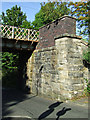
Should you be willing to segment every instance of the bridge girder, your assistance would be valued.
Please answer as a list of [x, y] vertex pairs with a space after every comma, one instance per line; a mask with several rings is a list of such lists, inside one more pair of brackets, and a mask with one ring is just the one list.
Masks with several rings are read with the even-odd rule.
[[33, 51], [35, 49], [38, 42], [34, 41], [36, 42], [30, 41], [18, 40], [12, 39], [2, 38], [2, 43], [1, 47], [2, 45], [2, 50], [5, 51], [11, 51], [9, 50], [14, 51]]

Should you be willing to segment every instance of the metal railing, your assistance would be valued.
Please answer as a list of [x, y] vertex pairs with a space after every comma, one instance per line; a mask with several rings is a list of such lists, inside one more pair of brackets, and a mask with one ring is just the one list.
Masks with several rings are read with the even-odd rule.
[[0, 36], [3, 38], [14, 39], [19, 40], [32, 41], [38, 41], [39, 39], [39, 31], [32, 29], [21, 28], [7, 25], [0, 25]]

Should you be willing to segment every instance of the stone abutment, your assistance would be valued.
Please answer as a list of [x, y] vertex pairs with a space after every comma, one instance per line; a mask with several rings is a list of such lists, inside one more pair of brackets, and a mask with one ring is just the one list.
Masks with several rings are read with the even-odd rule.
[[[87, 43], [81, 40], [81, 37], [76, 36], [75, 33], [75, 25], [73, 27], [72, 24], [75, 24], [75, 20], [74, 18], [67, 17], [67, 16], [63, 18], [58, 20], [57, 25], [55, 21], [52, 23], [41, 28], [40, 27], [40, 41], [38, 45], [37, 44], [37, 49], [35, 50], [30, 58], [27, 63], [27, 77], [28, 75], [27, 85], [30, 86], [31, 90], [32, 93], [45, 97], [57, 100], [61, 100], [72, 99], [73, 97], [80, 96], [82, 95], [85, 87], [86, 87], [86, 83], [84, 78], [88, 78], [88, 68], [84, 66], [83, 61], [83, 51], [87, 49], [88, 49], [88, 47]], [[54, 32], [54, 36], [51, 34], [50, 33], [50, 32]], [[63, 35], [62, 33], [61, 28], [63, 28]], [[42, 34], [44, 31], [45, 36]], [[55, 31], [56, 29], [56, 33], [55, 35]], [[67, 28], [66, 26], [67, 24]]]
[[32, 56], [31, 57], [28, 61], [27, 66], [27, 75], [29, 79], [28, 78], [27, 84], [31, 87], [31, 91], [32, 93], [53, 99], [61, 100], [66, 99], [70, 99], [76, 96], [81, 96], [83, 93], [84, 89], [86, 85], [84, 78], [88, 78], [88, 68], [86, 68], [83, 64], [83, 59], [82, 54], [83, 56], [83, 51], [87, 49], [87, 44], [83, 42], [82, 41], [79, 37], [76, 38], [68, 36], [63, 36], [65, 37], [55, 38], [55, 46], [41, 49], [37, 50], [34, 51]]

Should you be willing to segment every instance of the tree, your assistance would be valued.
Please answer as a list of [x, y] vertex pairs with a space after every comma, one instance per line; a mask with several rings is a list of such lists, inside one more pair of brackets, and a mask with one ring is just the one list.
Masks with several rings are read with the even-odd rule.
[[38, 28], [44, 25], [53, 21], [54, 20], [59, 18], [64, 15], [68, 15], [70, 12], [70, 10], [67, 6], [67, 4], [69, 3], [60, 1], [58, 2], [59, 1], [54, 2], [48, 1], [48, 3], [43, 2], [42, 4], [41, 2], [41, 8], [39, 12], [35, 15], [35, 20], [31, 23], [33, 24], [35, 29], [40, 29]]
[[30, 21], [29, 23], [27, 20], [25, 20], [20, 27], [24, 28], [33, 29], [33, 27]]
[[86, 1], [88, 2], [74, 2], [76, 3], [71, 2], [69, 3], [69, 7], [71, 7], [71, 16], [77, 17], [76, 18], [78, 24], [77, 25], [77, 26], [79, 34], [80, 35], [84, 37], [82, 38], [86, 38], [88, 40], [89, 39], [90, 29], [89, 28], [90, 18], [89, 13], [90, 15], [89, 11], [90, 13], [90, 1]]
[[4, 12], [2, 12], [2, 16], [3, 24], [5, 24], [18, 27], [22, 25], [25, 20], [26, 22], [26, 18], [27, 18], [25, 13], [22, 12], [20, 7], [16, 7], [18, 6], [17, 5], [13, 6], [11, 9], [7, 9], [6, 11], [6, 17]]
[[2, 15], [0, 15], [0, 24], [2, 24]]
[[12, 53], [6, 52], [2, 52], [2, 68], [4, 69], [2, 69], [5, 73], [5, 69], [7, 73], [9, 72], [13, 72], [11, 71], [17, 69], [18, 64], [17, 66], [18, 62], [18, 55]]

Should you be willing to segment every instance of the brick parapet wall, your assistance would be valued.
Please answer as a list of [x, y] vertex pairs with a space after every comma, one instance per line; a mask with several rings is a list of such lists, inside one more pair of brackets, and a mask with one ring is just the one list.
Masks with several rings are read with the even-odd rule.
[[38, 49], [42, 49], [43, 48], [55, 46], [55, 44], [54, 37], [65, 33], [72, 34], [74, 34], [75, 36], [76, 32], [76, 19], [72, 17], [68, 16], [64, 16], [60, 18], [44, 26], [39, 29], [39, 42], [37, 48]]

